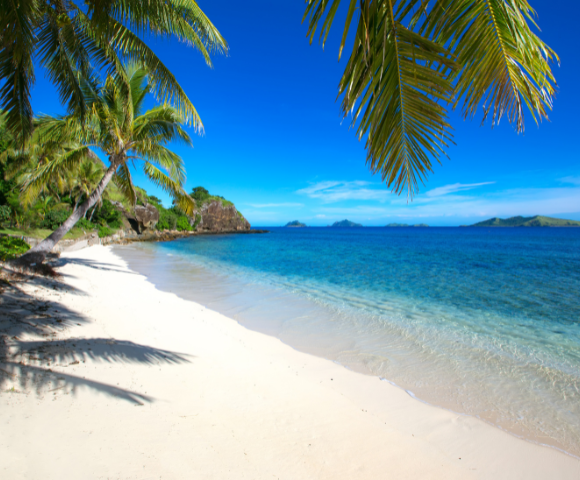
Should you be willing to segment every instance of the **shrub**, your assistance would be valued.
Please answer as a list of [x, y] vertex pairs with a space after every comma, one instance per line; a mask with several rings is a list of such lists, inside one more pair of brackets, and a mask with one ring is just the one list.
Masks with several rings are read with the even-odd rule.
[[180, 216], [177, 221], [176, 228], [177, 226], [177, 230], [182, 231], [192, 231], [193, 229], [189, 223], [189, 219], [185, 216]]
[[107, 226], [101, 226], [100, 228], [99, 226], [98, 234], [99, 238], [102, 238], [110, 236], [114, 234], [114, 230], [113, 230]]
[[9, 221], [11, 216], [11, 210], [9, 206], [7, 205], [0, 205], [0, 225], [4, 224], [4, 223]]
[[0, 239], [0, 260], [4, 261], [13, 259], [23, 254], [29, 250], [30, 246], [25, 242], [21, 239], [13, 237], [6, 236], [2, 236]]
[[53, 230], [54, 230], [62, 225], [70, 215], [69, 211], [65, 209], [55, 209], [47, 212], [44, 219], [41, 223], [41, 227], [47, 228]]
[[76, 224], [75, 226], [78, 228], [85, 230], [93, 230], [95, 229], [95, 225], [90, 221], [85, 218], [81, 218]]
[[158, 206], [162, 205], [162, 201], [158, 197], [150, 195], [150, 196], [147, 197], [149, 203], [156, 205], [154, 206]]
[[122, 215], [114, 206], [111, 202], [107, 200], [103, 200], [102, 206], [96, 210], [93, 216], [92, 221], [97, 224], [104, 226], [108, 225], [111, 228], [115, 230], [122, 228]]
[[191, 194], [190, 195], [194, 200], [200, 204], [203, 204], [205, 200], [207, 200], [210, 196], [208, 190], [203, 187], [200, 186], [193, 189]]
[[197, 214], [195, 218], [195, 220], [192, 228], [195, 229], [196, 229], [199, 224], [200, 223], [202, 218], [200, 214]]
[[166, 230], [172, 230], [176, 229], [178, 218], [178, 216], [174, 211], [164, 209], [159, 211], [160, 217], [156, 227], [159, 231]]

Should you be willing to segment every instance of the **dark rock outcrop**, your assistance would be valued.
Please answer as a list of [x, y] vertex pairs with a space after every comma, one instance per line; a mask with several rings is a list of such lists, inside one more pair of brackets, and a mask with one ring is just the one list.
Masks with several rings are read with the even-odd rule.
[[213, 201], [203, 205], [196, 213], [195, 219], [199, 221], [195, 230], [202, 233], [211, 232], [220, 233], [249, 231], [251, 227], [248, 221], [239, 213], [234, 205], [227, 206], [223, 206], [221, 202], [217, 201]]
[[147, 204], [144, 206], [136, 205], [134, 210], [135, 212], [135, 219], [138, 223], [140, 227], [143, 227], [143, 229], [152, 228], [156, 225], [159, 220], [159, 211], [153, 205]]

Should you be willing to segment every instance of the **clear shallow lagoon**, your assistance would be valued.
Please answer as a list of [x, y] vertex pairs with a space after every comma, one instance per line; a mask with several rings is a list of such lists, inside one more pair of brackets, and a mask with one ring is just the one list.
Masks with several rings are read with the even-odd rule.
[[160, 288], [199, 302], [238, 320], [243, 325], [276, 336], [297, 349], [324, 356], [360, 372], [376, 375], [401, 387], [421, 400], [480, 418], [520, 436], [580, 456], [580, 229], [362, 228], [349, 229], [319, 228], [271, 228], [271, 234], [204, 236], [163, 243], [115, 247], [115, 251]]

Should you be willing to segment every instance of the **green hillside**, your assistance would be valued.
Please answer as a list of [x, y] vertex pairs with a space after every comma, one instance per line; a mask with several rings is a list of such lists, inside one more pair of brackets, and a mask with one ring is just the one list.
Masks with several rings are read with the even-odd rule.
[[503, 219], [495, 217], [491, 219], [471, 225], [473, 227], [580, 227], [580, 221], [560, 219], [551, 217], [541, 216], [524, 217], [522, 216], [516, 216], [507, 219]]
[[344, 219], [346, 220], [336, 222], [330, 227], [362, 227], [363, 225]]

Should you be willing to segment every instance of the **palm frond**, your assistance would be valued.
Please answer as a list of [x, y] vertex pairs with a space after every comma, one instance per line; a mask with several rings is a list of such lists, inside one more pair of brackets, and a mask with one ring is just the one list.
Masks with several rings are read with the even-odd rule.
[[518, 132], [524, 131], [524, 104], [528, 108], [536, 123], [543, 118], [548, 118], [548, 112], [552, 107], [552, 98], [555, 92], [555, 79], [550, 67], [550, 62], [559, 60], [555, 52], [531, 31], [530, 24], [536, 25], [533, 18], [534, 13], [527, 0], [437, 0], [425, 20], [424, 31], [436, 38], [439, 43], [450, 45], [457, 55], [458, 62], [462, 67], [457, 76], [456, 96], [457, 100], [463, 99], [463, 110], [466, 117], [473, 116], [481, 103], [484, 111], [483, 122], [489, 115], [493, 125], [498, 124], [504, 114], [515, 125]]
[[39, 27], [38, 38], [38, 53], [41, 65], [45, 67], [50, 80], [57, 86], [61, 102], [68, 105], [69, 111], [78, 110], [80, 117], [84, 119], [87, 109], [87, 100], [85, 96], [87, 82], [94, 81], [95, 74], [91, 65], [89, 53], [87, 47], [92, 48], [91, 41], [66, 15], [56, 15], [48, 8], [49, 13], [45, 15]]
[[119, 168], [113, 178], [114, 183], [119, 189], [126, 199], [133, 205], [135, 205], [137, 200], [137, 194], [135, 190], [134, 186], [132, 182], [132, 178], [127, 164], [123, 163]]
[[35, 169], [28, 177], [21, 187], [21, 198], [24, 204], [28, 205], [32, 204], [45, 187], [48, 184], [54, 179], [55, 175], [63, 174], [72, 170], [79, 165], [88, 157], [87, 151], [89, 150], [87, 146], [77, 146], [79, 147], [69, 149], [61, 154], [54, 157]]
[[143, 40], [121, 23], [111, 19], [109, 23], [109, 29], [106, 36], [101, 32], [87, 29], [87, 33], [93, 36], [94, 41], [100, 46], [108, 44], [112, 47], [108, 53], [112, 61], [116, 61], [114, 49], [119, 51], [123, 57], [145, 66], [148, 72], [150, 85], [157, 100], [161, 103], [174, 104], [184, 119], [199, 131], [203, 131], [203, 124], [194, 106], [173, 75]]
[[[448, 75], [456, 66], [447, 49], [407, 28], [402, 24], [403, 18], [395, 14], [395, 0], [361, 2], [358, 26], [356, 31], [354, 47], [339, 86], [339, 95], [343, 95], [342, 108], [344, 115], [353, 114], [352, 125], [357, 128], [359, 139], [366, 135], [367, 162], [372, 172], [380, 174], [383, 180], [398, 194], [407, 188], [409, 196], [413, 196], [432, 168], [431, 158], [439, 159], [451, 138], [450, 127], [444, 105], [452, 100], [453, 86], [449, 80]], [[311, 12], [311, 36], [329, 2], [318, 0], [316, 9]], [[333, 2], [322, 29], [327, 34], [330, 27], [329, 20], [334, 14], [337, 3]]]
[[[432, 169], [432, 159], [439, 160], [451, 138], [446, 109], [448, 105], [454, 108], [463, 99], [464, 116], [473, 116], [479, 106], [483, 104], [485, 119], [491, 111], [492, 123], [497, 124], [505, 113], [521, 132], [524, 126], [524, 105], [528, 106], [534, 119], [547, 118], [547, 111], [551, 108], [555, 82], [549, 63], [558, 56], [530, 30], [534, 13], [526, 0], [367, 0], [344, 0], [347, 4], [346, 19], [339, 51], [340, 58], [352, 25], [357, 23], [352, 52], [339, 86], [344, 116], [353, 112], [353, 123], [360, 138], [367, 134], [367, 161], [372, 171], [380, 174], [385, 182], [399, 193], [406, 187], [411, 197]], [[309, 19], [308, 37], [312, 43], [316, 31], [320, 30], [320, 41], [324, 45], [341, 4], [341, 0], [307, 0], [303, 21]]]
[[154, 138], [156, 142], [165, 142], [178, 141], [190, 146], [192, 145], [192, 139], [181, 125], [182, 118], [175, 109], [166, 105], [162, 105], [153, 108], [136, 118], [133, 127], [133, 135], [135, 140], [140, 141], [144, 141]]
[[0, 78], [2, 82], [0, 89], [0, 107], [6, 110], [6, 117], [7, 127], [22, 141], [32, 133], [33, 127], [33, 114], [30, 102], [30, 92], [34, 79], [33, 58], [36, 40], [35, 30], [41, 16], [40, 4], [38, 0], [1, 0], [0, 5], [0, 17], [2, 22], [0, 57]]
[[184, 165], [181, 157], [164, 146], [158, 143], [144, 144], [140, 142], [133, 147], [139, 157], [164, 169], [172, 180], [180, 185], [184, 185], [186, 178], [186, 174]]
[[171, 195], [175, 200], [178, 207], [187, 215], [193, 215], [195, 208], [195, 201], [182, 189], [182, 184], [174, 180], [173, 179], [150, 162], [145, 161], [143, 165], [143, 170], [147, 177], [156, 185]]

